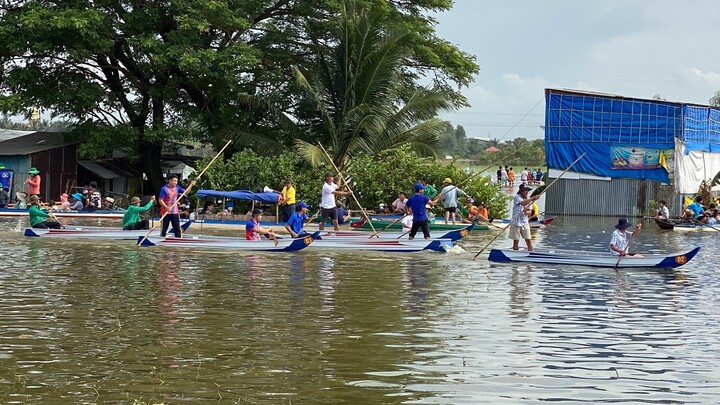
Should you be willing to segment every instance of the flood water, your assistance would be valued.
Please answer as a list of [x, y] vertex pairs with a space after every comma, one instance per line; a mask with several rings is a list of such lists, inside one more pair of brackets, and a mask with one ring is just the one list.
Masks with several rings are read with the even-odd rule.
[[[720, 396], [720, 287], [716, 253], [720, 235], [715, 232], [688, 234], [658, 231], [650, 222], [632, 244], [640, 252], [668, 252], [704, 246], [695, 260], [675, 271], [594, 269], [568, 266], [492, 264], [472, 256], [495, 236], [494, 231], [472, 233], [456, 252], [400, 254], [302, 251], [295, 254], [234, 254], [138, 248], [131, 242], [114, 242], [29, 239], [14, 230], [18, 219], [0, 220], [0, 404], [168, 403], [173, 404], [448, 404], [569, 402], [574, 403], [717, 403]], [[616, 219], [566, 217], [534, 233], [536, 245], [570, 249], [605, 249]], [[511, 245], [504, 234], [492, 244], [498, 248]]]

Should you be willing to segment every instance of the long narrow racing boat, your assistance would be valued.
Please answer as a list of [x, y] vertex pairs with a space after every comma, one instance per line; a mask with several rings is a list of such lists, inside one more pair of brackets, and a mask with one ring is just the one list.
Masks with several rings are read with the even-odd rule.
[[[66, 238], [73, 239], [82, 238], [101, 239], [124, 240], [136, 240], [140, 237], [144, 237], [148, 232], [148, 230], [140, 230], [132, 231], [119, 228], [84, 226], [66, 226], [65, 228], [57, 229], [48, 229], [26, 228], [24, 232], [24, 236], [29, 237], [54, 238]], [[182, 231], [185, 232], [194, 221], [188, 221], [181, 224]], [[158, 226], [150, 235], [159, 238], [161, 230]], [[171, 229], [168, 233], [173, 233]]]
[[618, 265], [618, 256], [614, 256], [607, 252], [598, 252], [554, 250], [531, 251], [533, 252], [501, 249], [492, 249], [487, 260], [495, 262], [518, 262], [571, 265], [607, 268], [615, 268], [617, 263], [619, 268], [675, 268], [683, 265], [690, 261], [699, 251], [701, 247], [696, 247], [689, 251], [664, 255], [624, 256]]
[[230, 237], [222, 237], [198, 235], [188, 236], [182, 238], [168, 237], [163, 238], [153, 237], [144, 238], [144, 235], [136, 239], [137, 243], [141, 243], [142, 246], [154, 246], [180, 248], [187, 248], [199, 250], [207, 249], [233, 251], [265, 252], [270, 251], [281, 251], [285, 252], [302, 250], [312, 244], [320, 232], [315, 232], [314, 234], [301, 238], [294, 239], [290, 238], [282, 239], [277, 239], [277, 246], [272, 239], [263, 239], [256, 241]]
[[[409, 239], [408, 232], [401, 232], [385, 231], [378, 233], [375, 237], [373, 232], [368, 232], [356, 230], [344, 231], [333, 232], [335, 231], [322, 232], [320, 235], [323, 239], [328, 238], [371, 238], [369, 237], [384, 239]], [[477, 224], [471, 224], [467, 226], [459, 229], [446, 231], [432, 237], [434, 239], [449, 239], [454, 242], [468, 235]], [[422, 240], [422, 233], [420, 230], [417, 238]], [[380, 230], [381, 228], [376, 229]]]
[[439, 252], [445, 252], [453, 247], [453, 242], [449, 239], [440, 239], [436, 238], [426, 240], [422, 238], [418, 238], [411, 240], [406, 239], [386, 238], [351, 237], [341, 236], [325, 235], [313, 242], [310, 249], [343, 250], [364, 250], [388, 252], [415, 252], [425, 250], [429, 250]]
[[[442, 223], [438, 221], [429, 224], [430, 232], [446, 231], [459, 230], [468, 226], [468, 224], [459, 223], [455, 225]], [[372, 219], [372, 224], [376, 231], [389, 225], [388, 230], [402, 230], [402, 225], [400, 221], [394, 222], [394, 220], [378, 220]], [[365, 218], [358, 221], [349, 223], [351, 227], [357, 229], [371, 230], [372, 228]], [[488, 230], [489, 228], [487, 224], [477, 223], [473, 230]]]
[[[79, 219], [100, 219], [117, 220], [123, 218], [125, 211], [120, 209], [115, 210], [105, 210], [83, 211], [51, 211], [57, 217]], [[0, 217], [28, 217], [29, 209], [5, 208], [0, 208]]]
[[[543, 227], [548, 225], [553, 222], [557, 218], [553, 216], [554, 217], [548, 217], [542, 218], [536, 221], [531, 221], [529, 222], [531, 229], [535, 229]], [[498, 220], [493, 221], [493, 224], [500, 225], [506, 225], [510, 223], [511, 219], [504, 219]]]

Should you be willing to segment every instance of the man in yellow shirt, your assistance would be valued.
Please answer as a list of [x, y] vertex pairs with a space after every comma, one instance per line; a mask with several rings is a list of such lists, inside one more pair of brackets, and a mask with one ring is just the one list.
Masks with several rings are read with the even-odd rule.
[[281, 192], [283, 198], [282, 221], [286, 223], [295, 211], [296, 203], [296, 191], [292, 183], [292, 179], [285, 179], [285, 185]]

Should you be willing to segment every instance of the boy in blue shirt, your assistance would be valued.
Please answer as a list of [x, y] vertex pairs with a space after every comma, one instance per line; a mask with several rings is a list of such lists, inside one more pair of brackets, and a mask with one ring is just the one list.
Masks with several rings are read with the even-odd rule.
[[301, 237], [307, 235], [307, 232], [303, 228], [305, 223], [308, 219], [307, 213], [308, 209], [308, 205], [302, 201], [297, 204], [295, 208], [295, 212], [291, 215], [287, 222], [285, 226], [286, 230], [290, 233], [293, 238]]
[[407, 200], [406, 210], [412, 212], [413, 220], [411, 229], [409, 235], [409, 240], [413, 240], [418, 230], [421, 229], [425, 239], [430, 239], [430, 235], [426, 205], [434, 206], [437, 202], [439, 197], [433, 200], [424, 194], [425, 186], [421, 183], [416, 183], [414, 188], [416, 193]]

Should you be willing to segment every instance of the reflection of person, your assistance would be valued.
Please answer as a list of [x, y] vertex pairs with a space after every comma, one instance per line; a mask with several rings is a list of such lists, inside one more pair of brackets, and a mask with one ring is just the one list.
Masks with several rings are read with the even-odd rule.
[[282, 221], [287, 222], [292, 215], [296, 212], [296, 190], [292, 183], [292, 179], [285, 179], [285, 185], [281, 191], [283, 198]]
[[39, 199], [37, 195], [31, 195], [29, 201], [30, 202], [29, 215], [30, 223], [32, 228], [45, 229], [61, 229], [61, 224], [56, 221], [47, 218], [52, 217], [47, 213], [42, 211], [39, 206]]
[[148, 203], [144, 206], [140, 206], [141, 201], [139, 197], [135, 196], [131, 198], [130, 203], [123, 217], [123, 230], [141, 230], [149, 228], [149, 220], [141, 220], [140, 213], [150, 209], [155, 201], [155, 196], [153, 195]]
[[513, 239], [513, 250], [519, 250], [519, 240], [522, 236], [526, 243], [528, 251], [533, 251], [528, 215], [533, 211], [527, 207], [539, 198], [539, 195], [528, 198], [528, 191], [531, 189], [523, 184], [521, 184], [518, 191], [513, 200], [513, 218], [509, 228], [509, 239]]
[[[610, 247], [611, 251], [614, 256], [635, 256], [635, 254], [629, 254], [627, 251], [629, 241], [628, 236], [629, 235], [626, 231], [631, 225], [626, 218], [620, 218], [615, 226], [616, 230], [611, 234]], [[642, 224], [638, 223], [635, 230], [632, 234], [633, 237], [640, 231]]]
[[293, 238], [295, 238], [306, 235], [308, 233], [303, 229], [305, 224], [308, 219], [307, 212], [308, 208], [307, 204], [301, 201], [296, 206], [295, 211], [286, 222], [285, 229], [290, 233]]
[[335, 196], [347, 196], [353, 193], [350, 191], [337, 191], [338, 187], [333, 181], [333, 174], [328, 172], [325, 176], [325, 181], [322, 188], [322, 197], [320, 206], [322, 210], [321, 219], [319, 226], [319, 230], [324, 230], [327, 219], [330, 218], [332, 222], [335, 231], [339, 231], [339, 226], [337, 214]]

